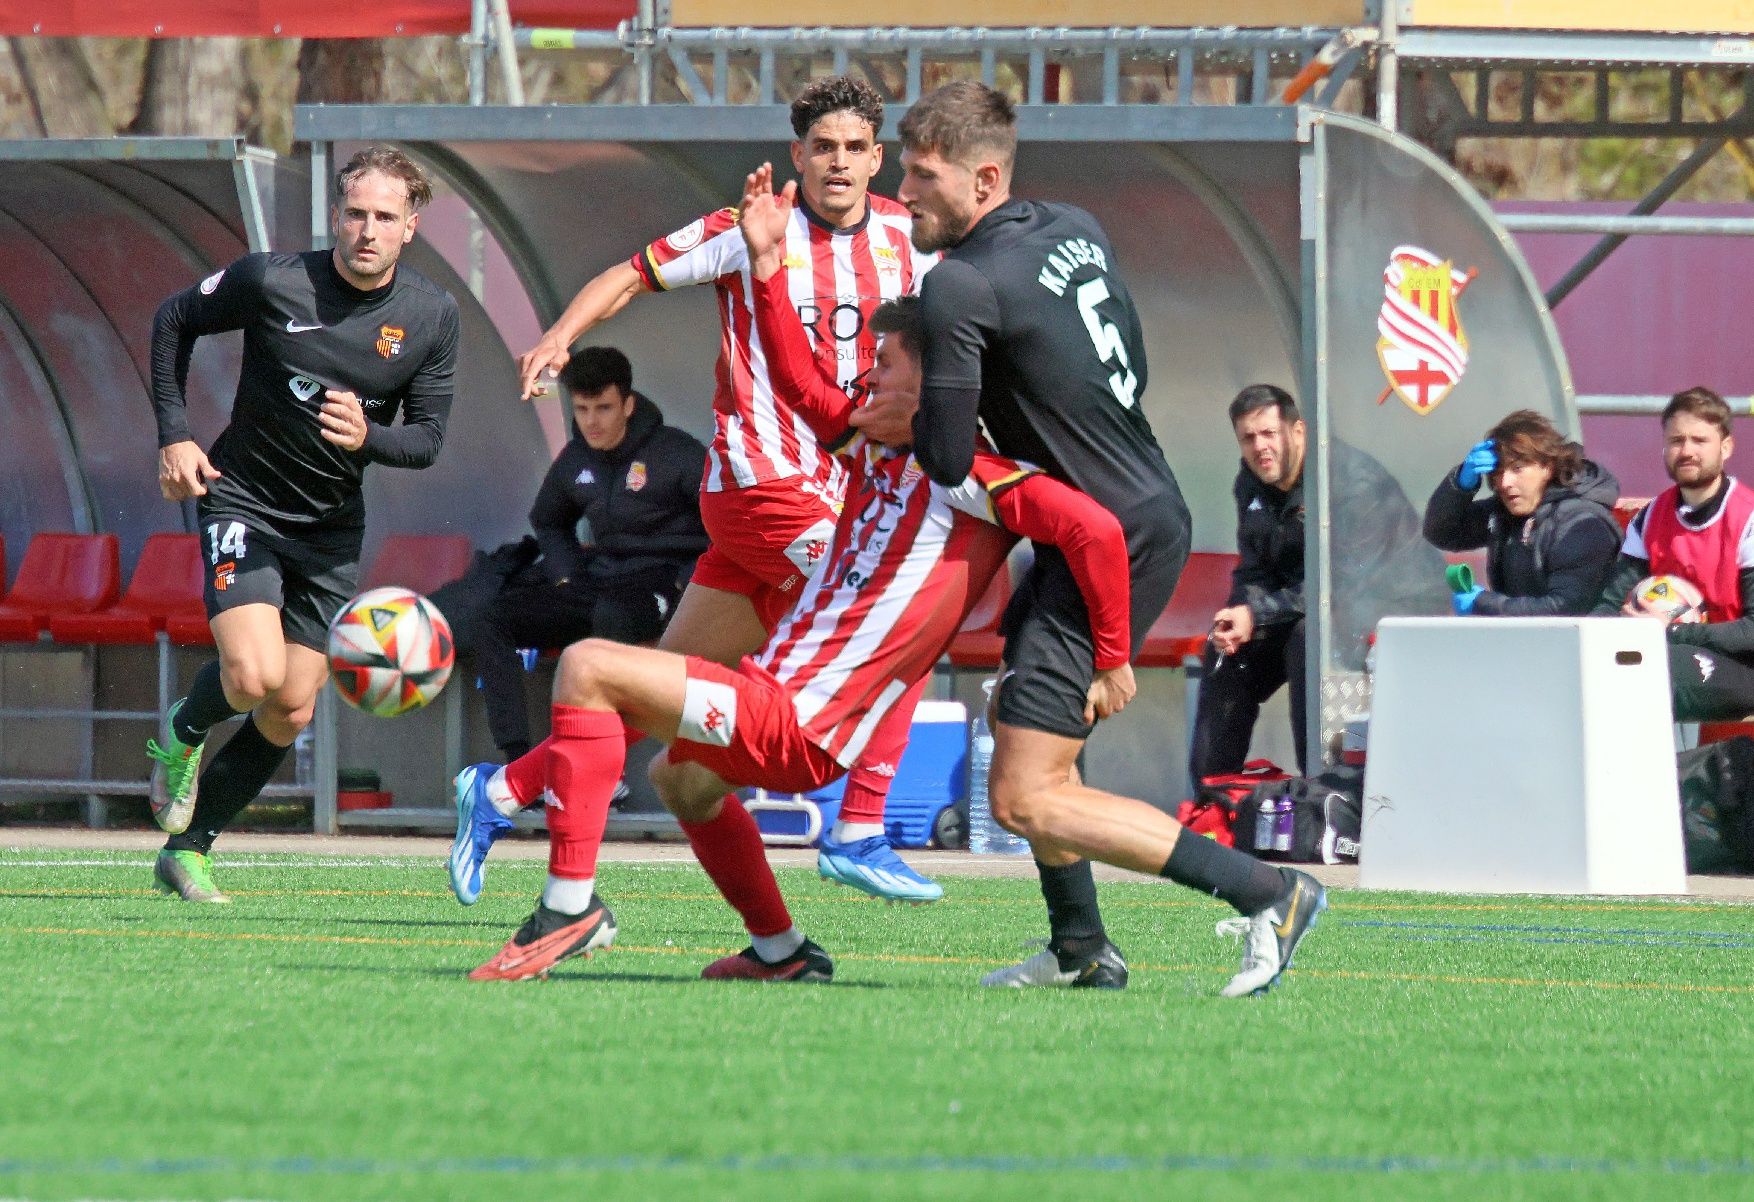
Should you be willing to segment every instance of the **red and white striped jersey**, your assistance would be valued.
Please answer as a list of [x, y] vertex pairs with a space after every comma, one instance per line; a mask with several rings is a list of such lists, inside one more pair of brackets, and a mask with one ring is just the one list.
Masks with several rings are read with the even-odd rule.
[[1018, 538], [998, 524], [988, 493], [1035, 471], [995, 455], [978, 455], [969, 479], [953, 491], [932, 483], [910, 454], [890, 451], [860, 439], [849, 454], [857, 464], [833, 539], [789, 612], [753, 660], [787, 687], [806, 737], [843, 765], [852, 766], [885, 713], [938, 659]]
[[[630, 262], [648, 288], [658, 291], [711, 282], [717, 291], [722, 331], [714, 394], [715, 428], [703, 487], [707, 492], [743, 488], [774, 480], [801, 476], [837, 503], [845, 489], [845, 469], [819, 445], [808, 426], [772, 384], [761, 339], [753, 317], [752, 279], [735, 209], [714, 212], [642, 249]], [[912, 249], [910, 214], [895, 201], [870, 195], [865, 222], [847, 231], [834, 231], [800, 204], [793, 207], [783, 267], [790, 299], [821, 366], [853, 397], [875, 359], [875, 338], [867, 327], [873, 311], [884, 301], [917, 291], [919, 279], [937, 259]]]

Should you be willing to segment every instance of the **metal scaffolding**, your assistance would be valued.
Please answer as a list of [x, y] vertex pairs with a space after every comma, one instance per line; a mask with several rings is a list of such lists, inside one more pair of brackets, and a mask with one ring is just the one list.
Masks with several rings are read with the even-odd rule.
[[[890, 102], [906, 106], [947, 74], [969, 75], [1014, 92], [1026, 105], [1244, 107], [1281, 107], [1298, 103], [1357, 112], [1395, 130], [1407, 88], [1424, 84], [1430, 141], [1450, 145], [1465, 138], [1668, 138], [1696, 140], [1694, 152], [1623, 215], [1507, 216], [1503, 223], [1514, 232], [1598, 233], [1602, 237], [1547, 293], [1548, 306], [1557, 306], [1631, 235], [1754, 235], [1754, 219], [1688, 219], [1658, 215], [1658, 209], [1726, 149], [1754, 160], [1739, 141], [1754, 134], [1754, 38], [1741, 35], [1436, 28], [1401, 24], [1396, 4], [1382, 4], [1376, 25], [1350, 27], [1214, 28], [829, 28], [671, 28], [662, 0], [644, 0], [637, 16], [614, 31], [520, 28], [509, 32], [517, 50], [590, 52], [620, 61], [606, 94], [626, 94], [634, 105], [651, 105], [661, 96], [698, 109], [783, 104], [804, 81], [824, 71], [861, 74]], [[1634, 73], [1662, 73], [1667, 101], [1654, 116], [1620, 111], [1615, 105], [1615, 79]], [[496, 45], [504, 62], [513, 54], [487, 16], [495, 0], [478, 0], [477, 70], [485, 73], [487, 48]], [[1645, 413], [1649, 398], [1596, 396], [1579, 399], [1587, 413]], [[1536, 102], [1543, 94], [1567, 96], [1564, 116], [1544, 115]], [[1722, 112], [1706, 97], [1727, 91], [1740, 98], [1734, 111]], [[1496, 88], [1507, 75], [1516, 86]]]

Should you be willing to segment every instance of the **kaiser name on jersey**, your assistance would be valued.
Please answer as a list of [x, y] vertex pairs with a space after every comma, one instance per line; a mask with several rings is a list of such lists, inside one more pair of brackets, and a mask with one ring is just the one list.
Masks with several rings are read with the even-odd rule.
[[1063, 296], [1071, 277], [1080, 265], [1093, 264], [1106, 273], [1108, 267], [1102, 247], [1082, 238], [1063, 241], [1048, 254], [1047, 261], [1037, 278], [1039, 283], [1058, 296]]

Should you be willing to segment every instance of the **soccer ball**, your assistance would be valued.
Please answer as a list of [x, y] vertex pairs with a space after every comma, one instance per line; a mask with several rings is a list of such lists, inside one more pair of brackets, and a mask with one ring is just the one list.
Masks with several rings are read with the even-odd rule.
[[1668, 623], [1695, 624], [1703, 622], [1705, 606], [1703, 595], [1699, 589], [1685, 578], [1675, 575], [1654, 575], [1641, 580], [1633, 589], [1630, 598], [1635, 604], [1640, 602], [1663, 617]]
[[440, 693], [451, 675], [455, 654], [452, 632], [442, 613], [429, 600], [405, 588], [387, 587], [367, 591], [346, 604], [331, 623], [328, 635], [328, 658], [337, 692], [350, 706], [377, 717], [393, 717], [424, 706]]

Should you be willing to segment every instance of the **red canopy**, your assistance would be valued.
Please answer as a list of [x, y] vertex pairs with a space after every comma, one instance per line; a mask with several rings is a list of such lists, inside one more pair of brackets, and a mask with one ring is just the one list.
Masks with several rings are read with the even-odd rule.
[[[471, 0], [376, 0], [368, 5], [349, 0], [8, 0], [0, 5], [0, 36], [198, 37], [209, 36], [366, 38], [463, 33], [470, 27]], [[636, 0], [509, 0], [513, 23], [530, 26], [611, 29], [635, 12]]]

